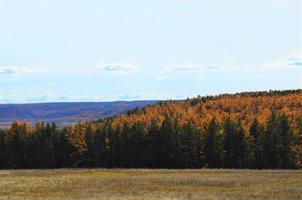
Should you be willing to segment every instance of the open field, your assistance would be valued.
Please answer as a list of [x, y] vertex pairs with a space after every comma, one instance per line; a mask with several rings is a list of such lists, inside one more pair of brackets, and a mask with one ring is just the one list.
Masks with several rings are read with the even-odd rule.
[[253, 199], [290, 199], [288, 200], [302, 199], [302, 171], [297, 171], [281, 170], [273, 171], [267, 170], [263, 171], [243, 170], [138, 170], [114, 169], [110, 170], [102, 169], [63, 169], [61, 170], [6, 170], [0, 171], [0, 199], [88, 199], [119, 199], [139, 200], [146, 199], [198, 199], [217, 200], [228, 199], [233, 200], [242, 199], [246, 200]]

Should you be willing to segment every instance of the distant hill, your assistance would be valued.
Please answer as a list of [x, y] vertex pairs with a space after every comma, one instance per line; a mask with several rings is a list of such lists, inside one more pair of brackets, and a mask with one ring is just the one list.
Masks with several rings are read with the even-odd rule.
[[88, 102], [66, 103], [44, 103], [22, 104], [0, 104], [0, 127], [5, 128], [10, 126], [13, 121], [18, 120], [29, 122], [31, 125], [39, 121], [55, 122], [59, 126], [57, 127], [62, 127], [66, 125], [75, 123], [79, 119], [86, 121], [92, 121], [125, 113], [135, 108], [154, 104], [158, 101], [118, 101], [114, 102]]

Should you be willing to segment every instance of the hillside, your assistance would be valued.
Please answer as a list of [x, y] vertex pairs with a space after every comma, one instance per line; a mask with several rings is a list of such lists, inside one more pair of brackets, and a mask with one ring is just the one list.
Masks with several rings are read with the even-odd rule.
[[64, 129], [57, 129], [55, 124], [38, 123], [34, 128], [27, 123], [14, 122], [8, 130], [0, 130], [0, 168], [51, 168], [74, 167], [129, 168], [244, 168], [261, 169], [279, 169], [302, 168], [302, 90], [288, 90], [286, 91], [252, 92], [203, 97], [177, 101], [164, 101], [131, 110], [125, 114], [106, 118], [91, 122], [80, 122], [66, 126]]
[[0, 127], [7, 127], [11, 125], [14, 120], [26, 121], [31, 124], [33, 124], [39, 121], [55, 122], [60, 128], [69, 124], [76, 123], [78, 119], [86, 121], [92, 121], [109, 117], [124, 113], [128, 111], [137, 107], [141, 107], [149, 104], [153, 104], [157, 101], [118, 101], [116, 102], [90, 102], [68, 103], [47, 103], [25, 104], [0, 104]]
[[177, 101], [170, 101], [160, 102], [156, 104], [133, 110], [124, 115], [119, 116], [110, 120], [115, 128], [126, 122], [130, 124], [133, 124], [138, 121], [143, 122], [149, 127], [153, 119], [161, 125], [162, 121], [168, 116], [178, 120], [176, 121], [182, 125], [189, 122], [193, 124], [197, 128], [201, 128], [206, 124], [214, 117], [217, 121], [219, 123], [228, 118], [232, 120], [241, 120], [246, 128], [253, 122], [254, 118], [258, 119], [260, 123], [266, 123], [273, 111], [285, 114], [293, 124], [302, 119], [302, 90], [287, 90], [283, 91], [248, 92], [233, 94], [225, 94], [214, 96], [197, 97], [192, 99]]

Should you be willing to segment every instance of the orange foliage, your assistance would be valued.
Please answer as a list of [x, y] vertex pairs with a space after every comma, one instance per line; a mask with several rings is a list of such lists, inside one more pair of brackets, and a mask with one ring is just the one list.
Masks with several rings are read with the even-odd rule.
[[292, 122], [296, 122], [297, 119], [302, 118], [302, 91], [279, 95], [259, 95], [243, 95], [239, 94], [233, 95], [223, 95], [203, 100], [201, 98], [182, 101], [172, 101], [162, 102], [152, 106], [148, 106], [142, 109], [137, 109], [140, 111], [129, 114], [127, 114], [111, 119], [114, 127], [118, 127], [125, 122], [132, 124], [138, 121], [142, 121], [148, 126], [150, 126], [151, 119], [155, 119], [158, 123], [162, 123], [165, 116], [170, 116], [178, 120], [181, 125], [191, 121], [197, 128], [202, 128], [202, 126], [210, 121], [214, 116], [219, 123], [228, 117], [232, 119], [232, 120], [241, 119], [246, 129], [250, 126], [254, 118], [258, 118], [261, 123], [265, 123], [267, 121], [273, 110], [279, 112], [286, 114]]

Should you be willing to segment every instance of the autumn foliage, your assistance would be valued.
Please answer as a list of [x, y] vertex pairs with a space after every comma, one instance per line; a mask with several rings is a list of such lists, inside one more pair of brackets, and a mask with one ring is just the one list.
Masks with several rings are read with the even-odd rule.
[[232, 168], [279, 169], [298, 168], [302, 167], [302, 90], [289, 90], [285, 91], [253, 92], [202, 97], [178, 101], [163, 101], [151, 106], [135, 109], [124, 115], [108, 118], [94, 122], [84, 123], [80, 121], [76, 124], [68, 126], [63, 129], [57, 129], [55, 124], [39, 123], [33, 128], [26, 123], [14, 122], [9, 130], [0, 130], [0, 168], [50, 168], [73, 167], [90, 167], [157, 168], [199, 168], [203, 167], [216, 168]]

